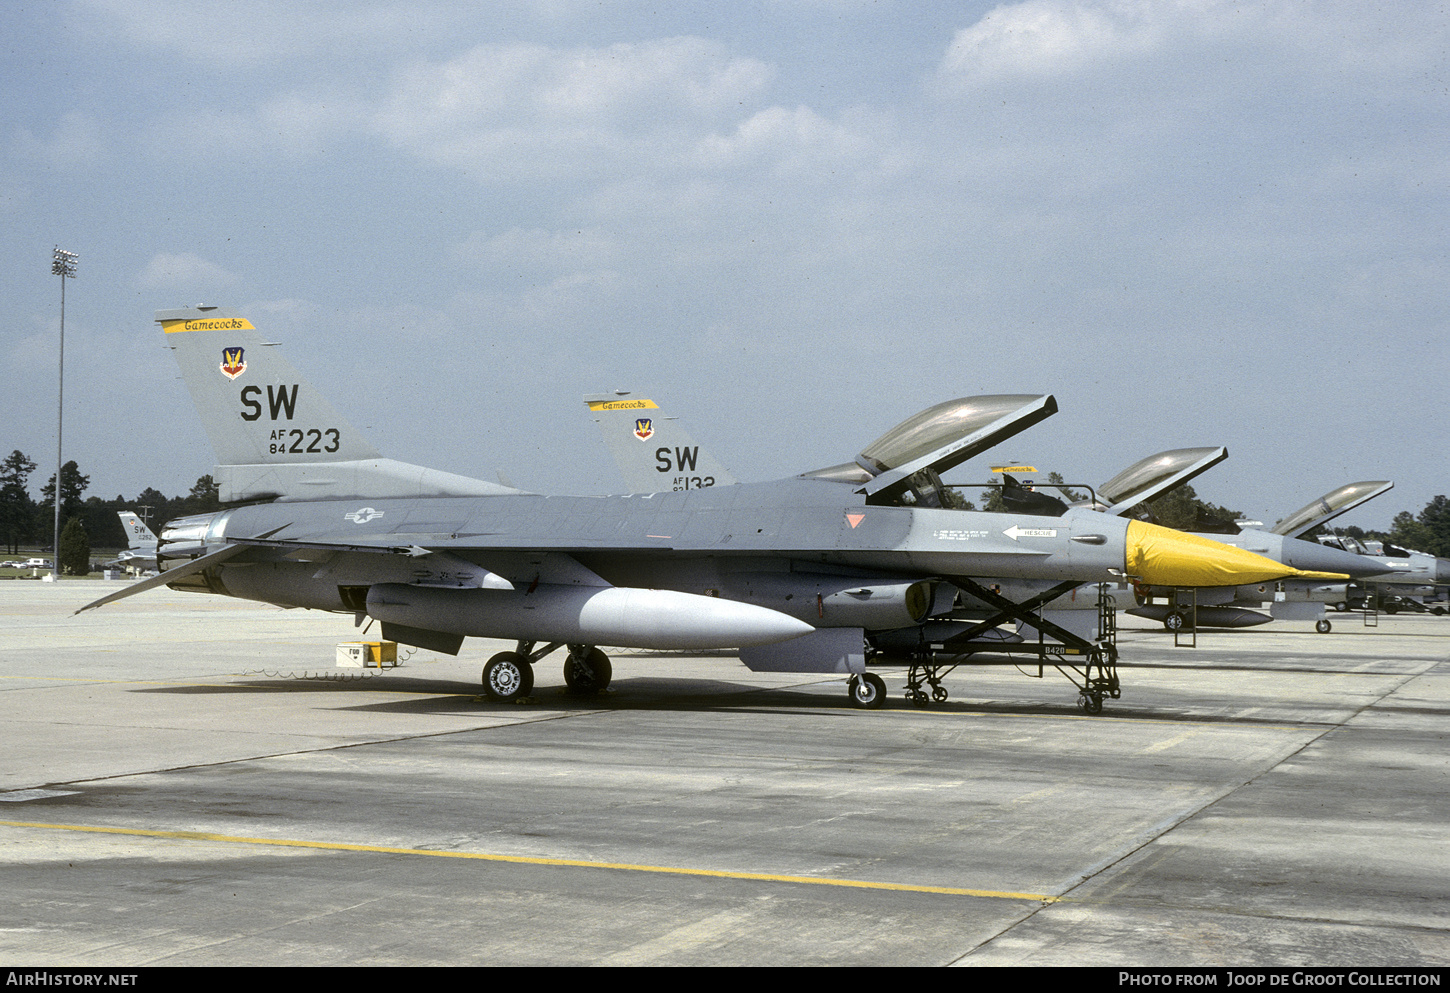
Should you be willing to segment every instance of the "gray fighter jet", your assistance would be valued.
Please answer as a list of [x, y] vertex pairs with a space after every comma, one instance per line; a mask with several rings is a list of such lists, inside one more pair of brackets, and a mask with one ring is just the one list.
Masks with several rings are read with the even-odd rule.
[[[1244, 627], [1281, 619], [1312, 619], [1321, 633], [1331, 630], [1324, 605], [1345, 600], [1347, 583], [1307, 579], [1291, 579], [1237, 586], [1218, 584], [1197, 588], [1180, 603], [1177, 591], [1146, 584], [1117, 586], [1117, 599], [1127, 601], [1128, 613], [1161, 621], [1170, 632], [1195, 623], [1202, 627]], [[1119, 516], [1196, 478], [1229, 457], [1225, 446], [1173, 449], [1143, 458], [1094, 489], [1089, 497], [1069, 503], [1050, 491], [1069, 492], [1071, 485], [1028, 487], [1004, 470], [1001, 474], [1000, 499], [1009, 512], [1059, 518], [1073, 506]], [[1229, 525], [1216, 534], [1189, 532], [1205, 538], [1237, 546], [1304, 570], [1363, 576], [1386, 568], [1379, 563], [1321, 548], [1317, 543], [1289, 540], [1383, 491], [1378, 483], [1343, 487], [1286, 519], [1284, 529], [1272, 533]], [[1086, 638], [1097, 624], [1098, 597], [1084, 587], [1045, 605], [1041, 615], [1062, 629]], [[617, 443], [610, 450], [624, 475], [650, 483], [644, 471], [648, 453]], [[1020, 600], [1039, 594], [1051, 584], [994, 576], [984, 582]], [[967, 592], [956, 596], [957, 616], [974, 617], [989, 607]], [[941, 642], [954, 642], [953, 628], [936, 618], [932, 630]], [[1000, 398], [980, 397], [969, 400], [978, 406]], [[657, 404], [644, 400], [659, 421]], [[1250, 608], [1270, 605], [1269, 615]], [[1203, 527], [1219, 527], [1215, 522], [1199, 521]], [[585, 397], [592, 406], [602, 398]], [[971, 626], [959, 620], [956, 625], [964, 630]], [[886, 639], [894, 643], [902, 637], [894, 634]]]
[[[200, 306], [156, 314], [217, 453], [220, 498], [244, 505], [170, 522], [160, 534], [160, 575], [88, 604], [85, 610], [160, 585], [377, 619], [385, 639], [454, 654], [467, 636], [517, 641], [483, 667], [484, 689], [494, 701], [513, 701], [531, 692], [535, 662], [567, 646], [564, 679], [573, 688], [596, 691], [609, 683], [611, 669], [599, 645], [651, 649], [732, 649], [754, 670], [841, 673], [856, 706], [879, 706], [885, 685], [865, 664], [879, 634], [917, 629], [952, 601], [952, 589], [971, 590], [1003, 615], [1029, 619], [1040, 604], [1083, 583], [1131, 578], [1162, 585], [1204, 584], [1209, 574], [1235, 585], [1300, 575], [1299, 571], [1253, 554], [1149, 525], [1076, 508], [1054, 518], [948, 510], [938, 473], [979, 451], [1019, 420], [1044, 417], [1056, 408], [1051, 396], [1015, 398], [1014, 410], [989, 422], [956, 402], [936, 406], [906, 421], [851, 464], [778, 481], [618, 497], [547, 497], [384, 458], [238, 312]], [[1019, 603], [1009, 601], [975, 582], [981, 575], [1045, 583], [1049, 592]], [[1116, 677], [1079, 690], [1100, 708], [1103, 693], [1117, 696]]]
[[[1326, 605], [1345, 600], [1347, 583], [1285, 578], [1281, 581], [1195, 591], [1192, 607], [1174, 597], [1172, 590], [1143, 584], [1136, 589], [1141, 605], [1127, 612], [1161, 621], [1168, 630], [1177, 630], [1192, 622], [1202, 627], [1247, 627], [1275, 620], [1313, 620], [1319, 633], [1329, 633], [1333, 628], [1326, 615]], [[1189, 533], [1251, 551], [1305, 569], [1342, 572], [1355, 580], [1382, 571], [1378, 564], [1364, 556], [1304, 539], [1299, 536], [1392, 487], [1392, 482], [1368, 481], [1343, 485], [1286, 517], [1273, 529], [1200, 518]], [[1176, 478], [1162, 493], [1187, 481]], [[1253, 609], [1269, 606], [1269, 615]], [[1153, 602], [1162, 597], [1166, 603]]]
[[[1388, 611], [1398, 610], [1400, 605], [1416, 609], [1423, 609], [1422, 597], [1438, 597], [1441, 588], [1450, 586], [1450, 559], [1382, 543], [1372, 549], [1350, 536], [1323, 534], [1316, 539], [1322, 544], [1365, 556], [1382, 568], [1376, 574], [1356, 576], [1351, 595], [1332, 601], [1339, 610], [1348, 609], [1354, 594], [1380, 593]], [[1304, 534], [1348, 510], [1389, 490], [1393, 483], [1376, 481], [1346, 484], [1285, 519], [1275, 530], [1282, 533]], [[1433, 612], [1444, 613], [1444, 608], [1436, 606]]]
[[158, 538], [136, 513], [122, 510], [118, 513], [128, 540], [128, 548], [122, 551], [115, 560], [104, 564], [109, 568], [121, 568], [136, 572], [153, 571], [158, 568], [157, 557]]

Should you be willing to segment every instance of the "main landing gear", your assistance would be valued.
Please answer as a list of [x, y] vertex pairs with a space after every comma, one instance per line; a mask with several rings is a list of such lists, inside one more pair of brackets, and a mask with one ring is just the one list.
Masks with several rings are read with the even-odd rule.
[[[490, 658], [483, 668], [482, 677], [484, 692], [491, 701], [501, 703], [516, 702], [530, 696], [534, 686], [533, 665], [563, 645], [553, 642], [535, 652], [533, 642], [520, 641], [515, 651], [500, 653]], [[563, 668], [564, 681], [571, 693], [583, 695], [601, 692], [608, 687], [612, 677], [612, 668], [608, 656], [596, 647], [585, 645], [569, 645]]]

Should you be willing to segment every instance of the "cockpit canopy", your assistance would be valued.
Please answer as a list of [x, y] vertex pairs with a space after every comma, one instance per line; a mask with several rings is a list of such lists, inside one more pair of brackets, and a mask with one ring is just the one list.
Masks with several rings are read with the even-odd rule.
[[1297, 537], [1393, 487], [1393, 483], [1386, 481], [1362, 481], [1344, 485], [1319, 498], [1287, 517], [1273, 528], [1274, 533], [1292, 537]]
[[[917, 462], [930, 455], [938, 455], [929, 462], [929, 467], [942, 473], [1054, 412], [1057, 407], [1053, 401], [1050, 410], [1036, 415], [1042, 401], [1052, 401], [1051, 396], [1019, 395], [988, 395], [962, 398], [934, 405], [904, 420], [867, 446], [856, 458], [856, 462], [875, 476]], [[989, 438], [979, 436], [990, 426], [1006, 420]]]
[[939, 475], [1057, 412], [1056, 399], [1050, 395], [987, 395], [961, 398], [934, 405], [901, 422], [866, 447], [856, 458], [855, 464], [868, 475], [861, 489], [872, 504], [900, 502], [909, 489], [914, 495], [913, 503], [929, 506], [947, 506]]
[[1186, 482], [1227, 458], [1227, 449], [1221, 446], [1171, 450], [1147, 457], [1130, 466], [1099, 487], [1097, 491], [1101, 509], [1111, 513], [1121, 513], [1136, 505], [1160, 495]]

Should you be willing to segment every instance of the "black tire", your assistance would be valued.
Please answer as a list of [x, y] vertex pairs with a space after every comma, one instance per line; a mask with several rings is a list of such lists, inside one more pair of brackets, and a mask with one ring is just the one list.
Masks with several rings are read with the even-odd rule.
[[531, 693], [534, 682], [532, 666], [519, 654], [512, 652], [503, 652], [492, 657], [485, 665], [482, 674], [483, 689], [490, 700], [501, 703], [515, 702], [526, 697]]
[[1163, 620], [1164, 629], [1170, 632], [1175, 632], [1188, 628], [1186, 616], [1175, 611], [1167, 614]]
[[1079, 697], [1078, 703], [1080, 708], [1087, 714], [1095, 715], [1101, 713], [1103, 705], [1101, 696], [1097, 694], [1082, 693]]
[[563, 669], [564, 680], [570, 692], [583, 695], [601, 692], [607, 688], [612, 678], [612, 666], [607, 655], [597, 648], [591, 648], [582, 656], [576, 656], [572, 649], [565, 659]]
[[884, 705], [886, 697], [886, 689], [883, 680], [873, 672], [859, 675], [853, 675], [848, 682], [848, 695], [853, 706], [863, 709], [877, 709]]
[[1330, 621], [1326, 619], [1321, 619], [1316, 622], [1315, 628], [1318, 633], [1329, 633], [1332, 629], [1332, 625]]

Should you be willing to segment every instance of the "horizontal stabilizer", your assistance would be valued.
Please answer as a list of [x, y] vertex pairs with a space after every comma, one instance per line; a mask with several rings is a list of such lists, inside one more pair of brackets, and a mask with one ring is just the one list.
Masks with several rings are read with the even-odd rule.
[[182, 577], [196, 573], [233, 557], [247, 549], [246, 545], [236, 544], [227, 546], [156, 575], [141, 580], [113, 593], [85, 605], [74, 612], [76, 614], [120, 600], [175, 581]]

